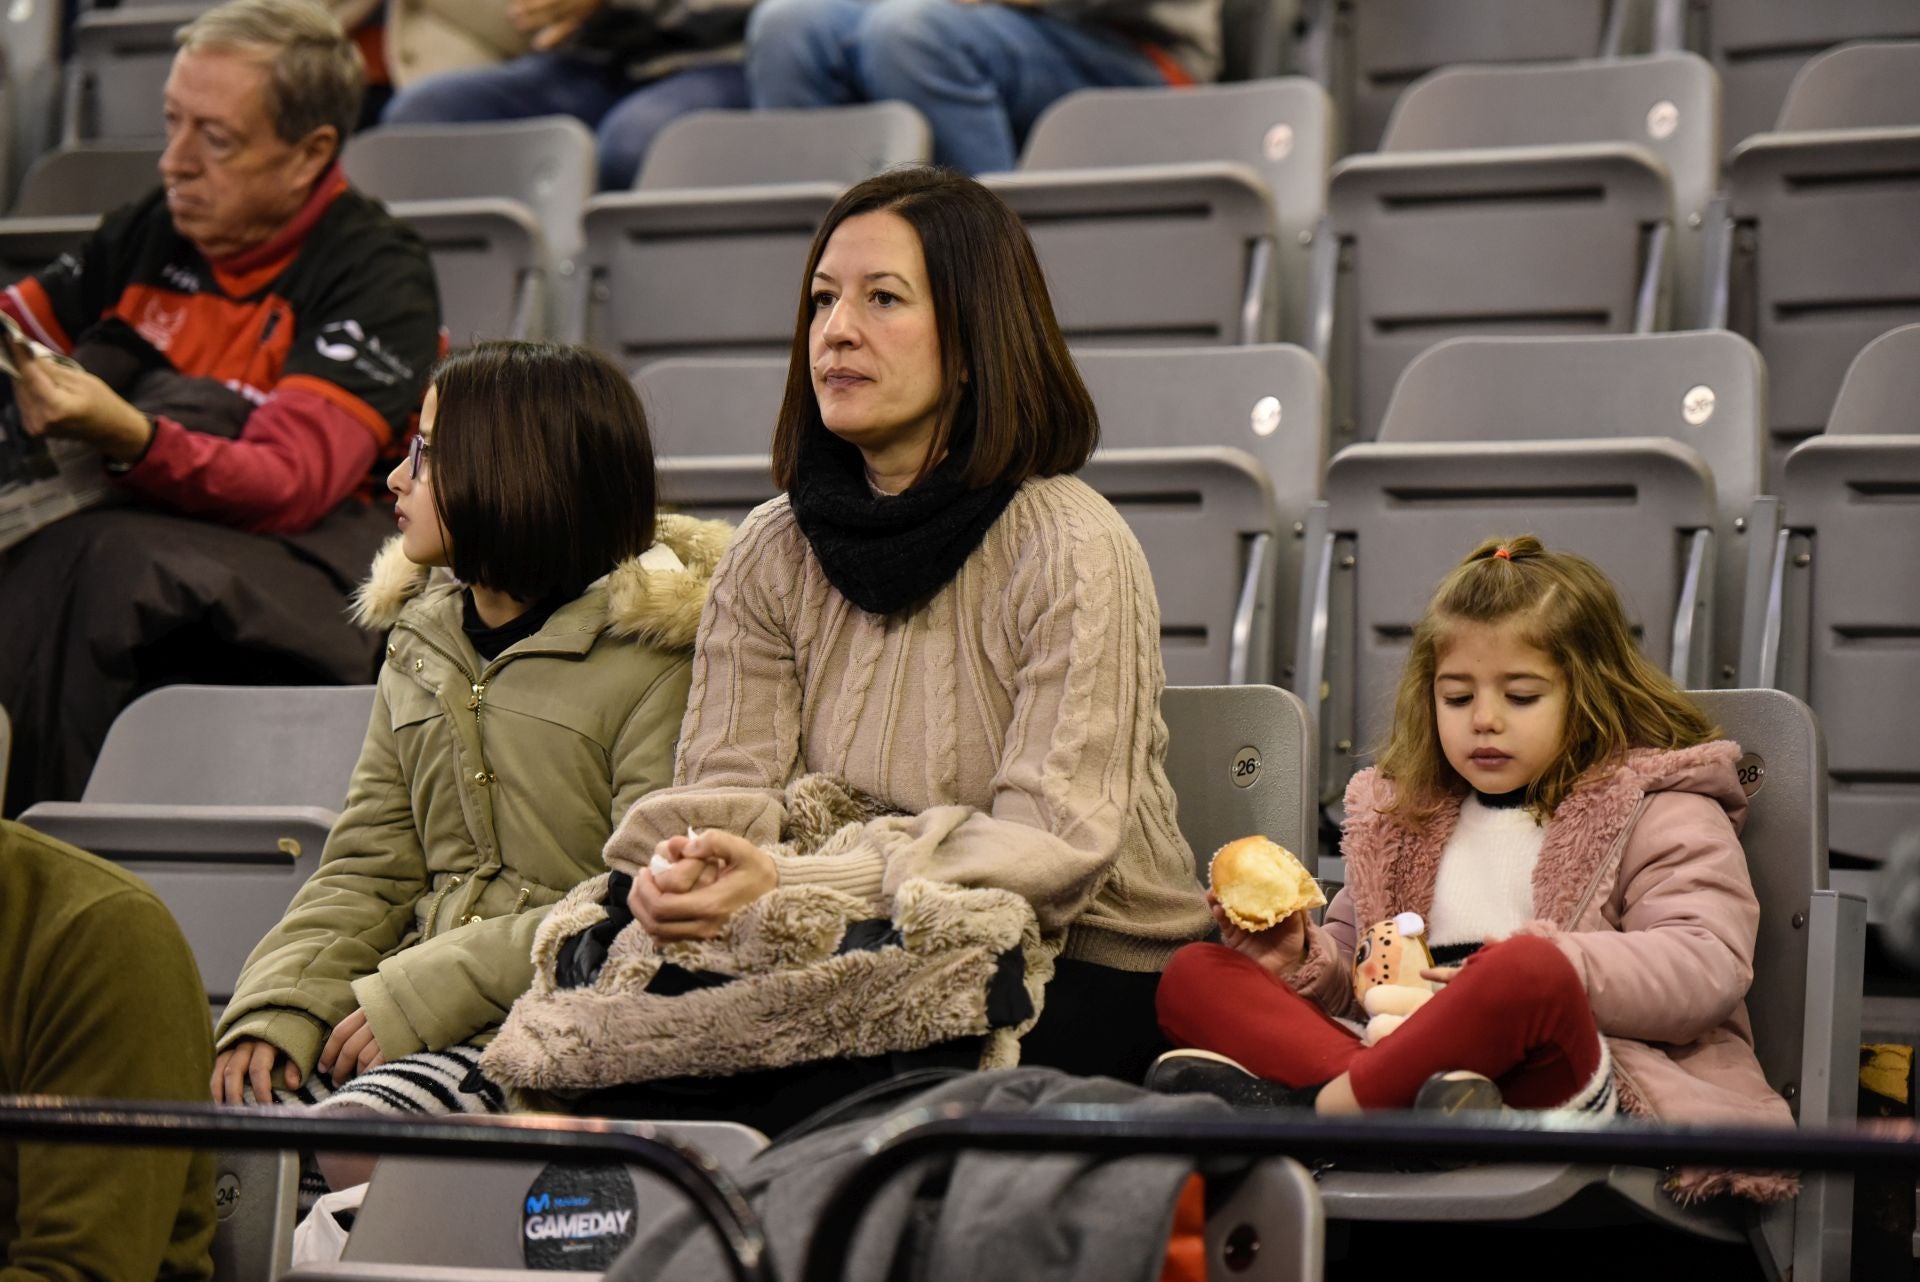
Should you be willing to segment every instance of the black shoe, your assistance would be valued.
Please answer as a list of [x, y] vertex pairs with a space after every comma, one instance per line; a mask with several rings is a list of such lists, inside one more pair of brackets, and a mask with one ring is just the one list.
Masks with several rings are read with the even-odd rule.
[[1152, 1064], [1145, 1081], [1146, 1089], [1165, 1094], [1204, 1093], [1214, 1095], [1237, 1107], [1255, 1109], [1310, 1109], [1319, 1088], [1292, 1088], [1262, 1078], [1225, 1056], [1199, 1049], [1184, 1049], [1164, 1053]]
[[1506, 1108], [1503, 1097], [1496, 1083], [1484, 1075], [1463, 1070], [1433, 1074], [1423, 1083], [1416, 1094], [1413, 1106], [1415, 1110], [1451, 1115], [1481, 1112], [1503, 1112]]

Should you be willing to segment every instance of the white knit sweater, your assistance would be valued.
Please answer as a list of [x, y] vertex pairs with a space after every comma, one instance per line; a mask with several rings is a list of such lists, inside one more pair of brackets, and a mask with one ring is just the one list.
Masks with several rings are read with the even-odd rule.
[[1178, 945], [1206, 935], [1210, 922], [1166, 774], [1158, 607], [1144, 554], [1116, 510], [1083, 482], [1067, 476], [1027, 481], [952, 581], [921, 605], [882, 617], [857, 609], [829, 583], [783, 496], [751, 513], [715, 573], [700, 631], [673, 787], [654, 791], [631, 809], [605, 848], [608, 864], [630, 871], [647, 863], [656, 841], [692, 827], [724, 829], [770, 847], [786, 819], [782, 789], [800, 773], [833, 775], [902, 814], [872, 821], [846, 853], [776, 859], [782, 884], [820, 883], [868, 898], [883, 912], [900, 882], [915, 876], [1012, 890], [1032, 902], [1043, 932], [1064, 939], [1065, 955], [1130, 971], [1157, 971]]
[[1472, 795], [1461, 806], [1457, 825], [1443, 849], [1428, 924], [1430, 947], [1477, 943], [1510, 935], [1535, 917], [1532, 884], [1534, 868], [1544, 840], [1545, 828], [1526, 807], [1490, 808]]

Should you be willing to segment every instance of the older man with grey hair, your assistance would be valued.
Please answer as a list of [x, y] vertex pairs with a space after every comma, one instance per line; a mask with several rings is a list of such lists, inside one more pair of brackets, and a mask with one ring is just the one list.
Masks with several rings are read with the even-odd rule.
[[113, 716], [138, 689], [179, 679], [364, 681], [372, 674], [373, 646], [346, 623], [341, 606], [387, 526], [375, 479], [401, 448], [441, 343], [439, 305], [430, 262], [419, 239], [346, 183], [337, 156], [359, 109], [363, 77], [359, 56], [333, 17], [310, 0], [228, 0], [184, 26], [162, 104], [167, 141], [156, 191], [112, 213], [82, 247], [6, 290], [0, 305], [41, 347], [74, 357], [67, 363], [11, 343], [18, 425], [27, 435], [69, 439], [96, 448], [122, 500], [53, 523], [0, 559], [0, 698], [15, 726], [8, 812], [38, 799], [76, 797]]

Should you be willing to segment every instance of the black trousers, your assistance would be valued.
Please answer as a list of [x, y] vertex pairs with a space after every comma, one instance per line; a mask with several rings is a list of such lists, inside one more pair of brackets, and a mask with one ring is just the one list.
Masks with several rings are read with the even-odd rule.
[[12, 724], [13, 743], [4, 810], [10, 816], [38, 801], [78, 799], [113, 718], [138, 694], [166, 684], [334, 684], [370, 681], [375, 671], [380, 637], [355, 627], [347, 616], [347, 590], [364, 575], [380, 542], [391, 530], [390, 518], [372, 509], [341, 511], [297, 540], [250, 534], [205, 521], [118, 505], [82, 511], [47, 527], [0, 558], [0, 702]]

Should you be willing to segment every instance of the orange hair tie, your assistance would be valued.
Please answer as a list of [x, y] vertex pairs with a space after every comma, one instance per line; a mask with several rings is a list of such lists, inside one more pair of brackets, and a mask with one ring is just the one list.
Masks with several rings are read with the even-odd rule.
[[1512, 560], [1509, 548], [1504, 547], [1497, 548], [1493, 554], [1495, 558], [1507, 560]]

